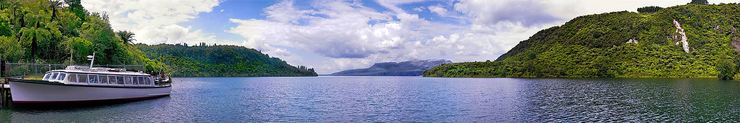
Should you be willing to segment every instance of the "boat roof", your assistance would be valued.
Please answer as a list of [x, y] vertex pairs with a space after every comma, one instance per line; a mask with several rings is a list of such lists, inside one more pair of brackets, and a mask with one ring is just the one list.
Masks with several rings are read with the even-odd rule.
[[147, 76], [150, 75], [142, 72], [125, 71], [127, 70], [123, 68], [111, 68], [99, 67], [95, 67], [91, 68], [86, 66], [68, 66], [64, 69], [54, 70], [48, 71], [51, 72], [63, 72], [80, 73], [99, 74], [106, 74], [125, 75], [145, 75]]

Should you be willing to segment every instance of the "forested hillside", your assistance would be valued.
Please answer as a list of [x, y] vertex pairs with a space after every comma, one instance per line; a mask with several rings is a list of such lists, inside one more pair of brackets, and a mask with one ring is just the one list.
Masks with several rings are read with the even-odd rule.
[[271, 57], [256, 50], [239, 46], [221, 45], [213, 45], [209, 46], [202, 44], [195, 46], [190, 46], [179, 44], [174, 45], [170, 44], [149, 45], [141, 44], [135, 46], [146, 53], [149, 58], [161, 61], [170, 66], [172, 75], [177, 76], [266, 76], [317, 76], [313, 69], [310, 69], [303, 66], [295, 67], [290, 65], [278, 58]]
[[737, 70], [736, 66], [740, 65], [740, 56], [737, 52], [740, 46], [740, 5], [736, 4], [707, 5], [699, 3], [663, 8], [652, 6], [639, 9], [639, 13], [625, 11], [583, 16], [574, 19], [562, 25], [543, 30], [523, 41], [494, 61], [447, 64], [433, 68], [425, 72], [425, 76], [440, 77], [554, 77], [573, 78], [596, 77], [641, 78], [712, 78], [733, 79]]
[[112, 30], [106, 15], [88, 12], [84, 9], [79, 0], [0, 0], [0, 59], [12, 62], [56, 63], [75, 64], [87, 64], [86, 55], [96, 54], [95, 64], [120, 65], [118, 64], [145, 65], [148, 72], [158, 71], [162, 71], [167, 67], [159, 62], [148, 59], [141, 51], [129, 43], [133, 37], [123, 37], [116, 35], [128, 33], [124, 31], [118, 32]]

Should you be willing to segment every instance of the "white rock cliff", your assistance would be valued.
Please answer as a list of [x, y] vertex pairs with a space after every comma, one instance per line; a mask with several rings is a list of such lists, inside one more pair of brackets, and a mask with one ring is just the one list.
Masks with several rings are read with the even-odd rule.
[[[676, 45], [682, 44], [683, 50], [687, 53], [689, 53], [689, 46], [686, 35], [684, 30], [681, 26], [679, 22], [674, 19], [673, 22], [677, 29], [676, 28], [676, 33], [678, 33], [681, 37], [680, 36], [680, 41], [675, 44]], [[679, 37], [674, 37], [674, 39], [677, 39]]]

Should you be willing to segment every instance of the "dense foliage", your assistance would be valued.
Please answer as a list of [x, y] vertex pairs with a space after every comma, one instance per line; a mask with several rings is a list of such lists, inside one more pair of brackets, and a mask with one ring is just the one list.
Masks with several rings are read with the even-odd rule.
[[693, 0], [689, 3], [692, 4], [698, 4], [705, 5], [709, 4], [708, 0]]
[[79, 0], [4, 0], [0, 2], [0, 49], [0, 59], [13, 62], [54, 63], [77, 64], [84, 64], [88, 63], [86, 56], [95, 53], [96, 57], [95, 63], [105, 65], [129, 64], [146, 66], [147, 71], [151, 72], [164, 70], [167, 67], [157, 61], [153, 61], [145, 57], [145, 55], [133, 46], [125, 43], [110, 27], [107, 16], [96, 13], [89, 13], [84, 9]]
[[659, 11], [660, 9], [664, 9], [663, 8], [656, 6], [645, 6], [647, 7], [642, 7], [637, 9], [638, 12], [643, 13], [653, 13]]
[[[521, 42], [508, 52], [499, 57], [496, 61], [459, 63], [441, 65], [425, 72], [425, 76], [440, 77], [559, 77], [572, 78], [590, 77], [649, 78], [714, 78], [720, 76], [720, 72], [730, 77], [736, 76], [737, 67], [740, 62], [740, 58], [735, 49], [740, 49], [740, 30], [740, 13], [740, 5], [736, 4], [706, 5], [694, 4], [689, 4], [662, 9], [652, 13], [616, 12], [583, 16], [574, 19], [561, 26], [554, 27], [540, 31], [528, 39]], [[676, 45], [676, 28], [673, 24], [673, 20], [680, 22], [687, 35], [690, 49], [689, 53], [684, 52], [680, 45]]]
[[725, 59], [718, 62], [718, 65], [717, 70], [719, 71], [718, 78], [722, 80], [732, 80], [734, 76], [736, 73], [736, 64], [732, 64], [734, 63], [730, 60]]
[[137, 47], [146, 53], [149, 58], [161, 61], [170, 66], [172, 75], [175, 76], [317, 76], [314, 70], [302, 66], [296, 67], [292, 66], [281, 60], [262, 53], [254, 49], [237, 46], [221, 45], [216, 45], [208, 46], [203, 43], [196, 46], [190, 46], [179, 44], [174, 45], [170, 44], [149, 45], [141, 44], [136, 44]]

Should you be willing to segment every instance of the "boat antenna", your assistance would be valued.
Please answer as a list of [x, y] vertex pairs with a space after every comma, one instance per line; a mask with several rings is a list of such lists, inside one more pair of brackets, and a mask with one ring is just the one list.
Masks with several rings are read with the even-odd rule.
[[95, 52], [93, 52], [93, 55], [89, 55], [87, 56], [88, 60], [92, 61], [90, 63], [90, 67], [88, 68], [92, 69], [93, 68], [93, 64], [95, 59]]

